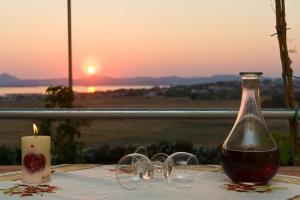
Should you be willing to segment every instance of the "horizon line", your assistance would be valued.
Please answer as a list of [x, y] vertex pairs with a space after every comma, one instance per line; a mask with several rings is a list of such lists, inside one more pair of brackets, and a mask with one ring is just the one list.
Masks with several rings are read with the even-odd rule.
[[[223, 74], [215, 74], [203, 76], [190, 76], [172, 75], [154, 76], [141, 75], [139, 76], [111, 76], [105, 75], [101, 76], [97, 75], [87, 76], [75, 78], [72, 79], [74, 80], [86, 79], [93, 78], [168, 78], [172, 77], [181, 78], [209, 78], [219, 76], [235, 76], [239, 77], [240, 76], [238, 72], [238, 74], [230, 73], [225, 73]], [[16, 78], [20, 80], [44, 80], [63, 79], [68, 79], [68, 77], [59, 77], [43, 78], [39, 79], [22, 77], [16, 76], [12, 74], [4, 72], [0, 74], [0, 76], [5, 75], [7, 75]], [[273, 76], [269, 75], [265, 76], [263, 74], [263, 78], [270, 78], [274, 79], [281, 78], [279, 74], [279, 76]]]

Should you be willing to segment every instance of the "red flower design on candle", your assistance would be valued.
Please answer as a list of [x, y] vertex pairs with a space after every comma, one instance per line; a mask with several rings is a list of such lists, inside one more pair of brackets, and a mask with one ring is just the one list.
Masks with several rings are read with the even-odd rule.
[[46, 164], [46, 160], [44, 155], [42, 154], [37, 154], [39, 155], [32, 153], [28, 153], [24, 158], [23, 163], [25, 167], [30, 173], [34, 173], [36, 172], [44, 169]]

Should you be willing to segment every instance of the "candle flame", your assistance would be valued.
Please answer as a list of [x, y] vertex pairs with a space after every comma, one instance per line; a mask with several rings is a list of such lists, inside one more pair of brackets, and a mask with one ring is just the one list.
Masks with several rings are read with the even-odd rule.
[[37, 124], [33, 124], [33, 129], [34, 135], [38, 135], [38, 129], [36, 125]]

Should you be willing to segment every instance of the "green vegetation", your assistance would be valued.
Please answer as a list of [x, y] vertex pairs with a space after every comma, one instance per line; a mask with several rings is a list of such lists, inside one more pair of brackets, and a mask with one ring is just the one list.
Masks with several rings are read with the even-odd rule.
[[289, 165], [287, 166], [294, 165], [299, 165], [300, 163], [300, 155], [299, 155], [294, 151], [292, 147], [290, 138], [288, 134], [283, 134], [279, 132], [274, 132], [273, 134], [273, 138], [274, 138], [279, 148], [280, 154], [280, 165], [284, 166]]
[[[75, 163], [79, 161], [83, 146], [82, 142], [77, 141], [81, 134], [79, 130], [80, 126], [82, 125], [82, 121], [78, 120], [65, 119], [63, 120], [51, 120], [43, 120], [40, 126], [41, 128], [41, 133], [47, 133], [51, 136], [52, 140], [52, 147], [53, 163], [57, 164], [62, 163]], [[57, 86], [53, 87], [49, 87], [47, 90], [47, 95], [45, 99], [45, 107], [50, 108], [72, 108], [74, 99], [73, 91], [67, 87], [61, 86]], [[55, 126], [56, 128], [55, 134], [52, 133], [52, 126]]]
[[0, 149], [0, 164], [3, 165], [13, 165], [20, 164], [21, 160], [21, 152], [20, 148], [15, 148], [15, 149], [4, 146], [1, 146]]
[[[177, 142], [177, 143], [166, 141], [162, 141], [154, 144], [143, 145], [147, 150], [149, 159], [153, 156], [158, 153], [164, 153], [170, 155], [173, 153], [182, 151], [185, 152], [189, 152], [195, 154], [198, 158], [200, 163], [205, 164], [220, 164], [221, 155], [220, 152], [220, 148], [207, 148], [194, 146], [189, 142]], [[113, 164], [118, 162], [120, 158], [129, 153], [134, 153], [139, 146], [137, 145], [121, 146], [117, 146], [113, 147], [109, 145], [104, 145], [96, 149], [90, 149], [84, 152], [83, 157], [83, 161], [89, 163], [96, 163]]]
[[[156, 144], [150, 144], [145, 146], [148, 152], [150, 158], [157, 153], [161, 152], [169, 155], [176, 152], [182, 151], [189, 152], [195, 154], [198, 158], [200, 163], [205, 164], [220, 164], [220, 159], [221, 157], [220, 152], [220, 148], [207, 148], [194, 146], [188, 142], [178, 142], [176, 143], [167, 141], [163, 141]], [[121, 157], [127, 154], [132, 153], [139, 147], [138, 145], [118, 146], [111, 146], [107, 144], [95, 149], [86, 149], [82, 154], [78, 154], [75, 163], [93, 163], [110, 164], [114, 164], [118, 162]], [[2, 146], [0, 149], [0, 164], [20, 164], [20, 149], [9, 148]]]
[[[170, 155], [175, 152], [183, 151], [192, 153], [196, 155], [198, 159], [200, 164], [220, 164], [221, 160], [221, 147], [213, 148], [196, 146], [189, 142], [180, 142], [160, 141], [162, 142], [145, 145], [143, 146], [147, 149], [149, 158], [156, 154], [161, 152]], [[97, 148], [93, 148], [85, 149], [81, 154], [77, 154], [77, 156], [74, 163], [91, 163], [110, 164], [114, 164], [118, 162], [121, 157], [127, 154], [135, 152], [139, 145], [131, 145], [113, 146], [106, 144]], [[299, 164], [300, 157], [294, 153], [290, 144], [289, 135], [285, 134], [284, 135], [278, 132], [274, 132], [273, 136], [277, 143], [279, 147], [280, 151], [280, 166], [288, 166], [292, 165]], [[0, 164], [3, 165], [16, 164], [20, 164], [21, 158], [21, 153], [19, 148], [9, 148], [1, 145], [0, 150]]]

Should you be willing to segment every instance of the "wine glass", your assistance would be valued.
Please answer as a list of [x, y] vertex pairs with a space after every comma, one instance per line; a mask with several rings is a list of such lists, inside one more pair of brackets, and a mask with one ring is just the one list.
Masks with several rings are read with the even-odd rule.
[[148, 151], [146, 147], [142, 146], [138, 147], [135, 151], [135, 153], [141, 154], [147, 157], [148, 157]]
[[191, 188], [194, 182], [195, 178], [195, 171], [191, 169], [197, 165], [198, 165], [198, 160], [196, 156], [192, 154], [185, 152], [178, 152], [171, 155], [165, 160], [164, 165], [164, 170], [163, 168], [164, 175], [167, 180], [167, 182], [173, 185], [184, 188]]
[[150, 182], [153, 178], [154, 174], [154, 169], [153, 165], [149, 159], [145, 156], [141, 154], [135, 153], [131, 154], [126, 155], [120, 159], [116, 167], [116, 177], [120, 185], [129, 190], [137, 189], [138, 188], [144, 186]]
[[167, 182], [173, 185], [184, 188], [191, 188], [193, 184], [195, 176], [195, 173], [192, 169], [198, 164], [198, 160], [195, 155], [189, 153], [183, 152], [178, 152], [168, 156], [162, 153], [159, 153], [155, 155], [150, 159], [144, 155], [138, 153], [128, 154], [121, 158], [116, 167], [116, 177], [120, 185], [129, 190], [133, 190], [144, 186], [148, 184], [152, 181], [154, 176], [154, 172], [158, 173], [158, 174], [163, 172], [164, 177], [167, 179]]
[[155, 172], [160, 173], [163, 171], [163, 168], [165, 160], [168, 158], [168, 155], [164, 153], [158, 153], [154, 155], [151, 159], [151, 161], [154, 167], [155, 171]]
[[154, 178], [156, 180], [160, 179], [164, 179], [164, 176], [162, 174], [164, 166], [164, 163], [165, 161], [168, 157], [168, 155], [164, 153], [158, 153], [154, 155], [151, 159], [151, 161], [153, 165], [155, 171]]

